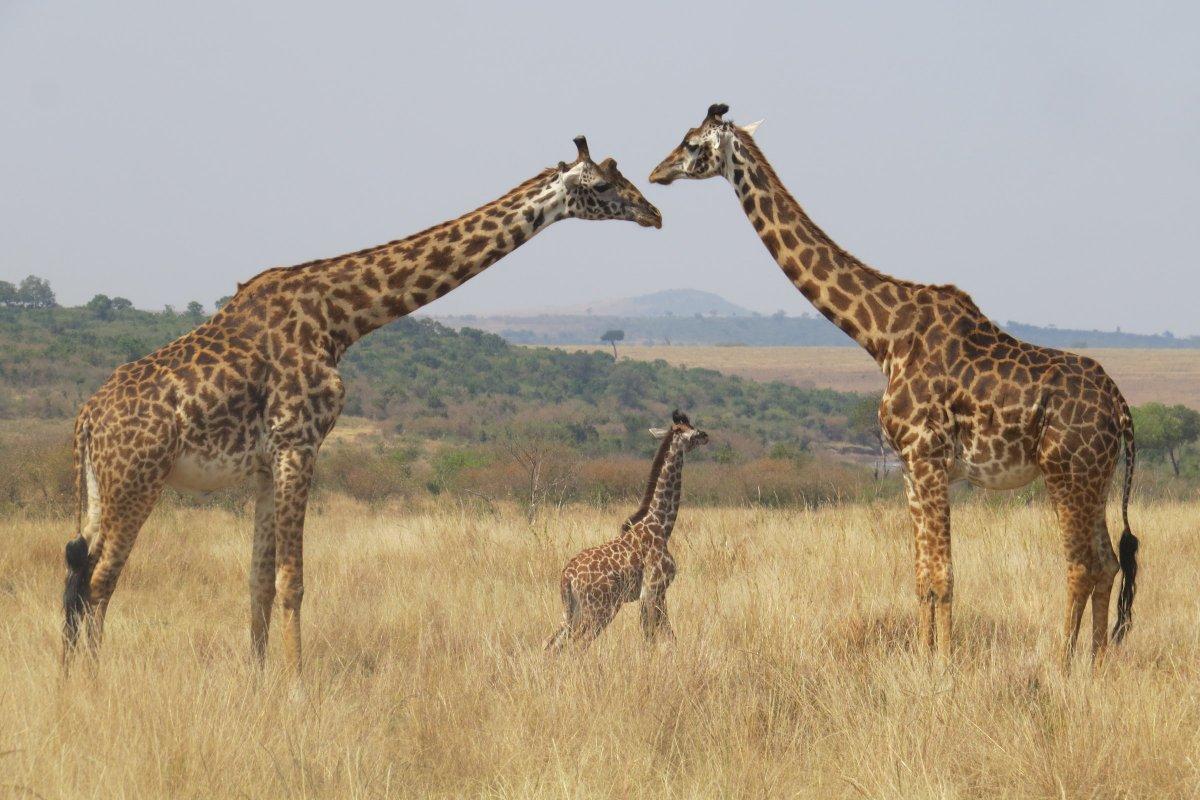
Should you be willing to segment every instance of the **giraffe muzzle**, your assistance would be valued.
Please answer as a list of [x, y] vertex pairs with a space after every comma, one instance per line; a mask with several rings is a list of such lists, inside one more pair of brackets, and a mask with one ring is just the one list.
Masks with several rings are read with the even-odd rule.
[[662, 225], [662, 218], [661, 214], [656, 207], [647, 204], [647, 209], [638, 212], [635, 220], [641, 227], [651, 227], [657, 229], [661, 229]]
[[679, 175], [679, 170], [673, 165], [665, 162], [654, 169], [649, 177], [650, 182], [659, 185], [670, 185]]

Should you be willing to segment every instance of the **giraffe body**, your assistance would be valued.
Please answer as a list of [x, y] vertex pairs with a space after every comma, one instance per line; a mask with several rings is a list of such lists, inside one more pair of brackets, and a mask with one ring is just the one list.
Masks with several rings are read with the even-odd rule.
[[[861, 263], [816, 226], [784, 186], [752, 137], [756, 125], [742, 129], [721, 118], [728, 108], [718, 103], [650, 175], [653, 182], [667, 184], [681, 178], [725, 177], [734, 188], [746, 216], [786, 276], [815, 307], [874, 357], [887, 379], [879, 410], [882, 433], [901, 459], [914, 533], [914, 543], [921, 636], [929, 648], [946, 655], [950, 644], [953, 583], [950, 549], [949, 484], [960, 479], [991, 489], [1014, 489], [1043, 475], [1060, 524], [1068, 563], [1067, 610], [1064, 626], [1064, 663], [1072, 656], [1085, 604], [1091, 600], [1093, 613], [1092, 658], [1100, 659], [1108, 642], [1107, 619], [1110, 594], [1116, 573], [1124, 574], [1113, 637], [1119, 640], [1130, 627], [1135, 584], [1137, 540], [1129, 530], [1127, 509], [1135, 454], [1131, 414], [1119, 389], [1099, 364], [1088, 358], [1019, 341], [992, 324], [966, 293], [951, 285], [925, 285], [897, 279]], [[1113, 550], [1105, 518], [1106, 496], [1124, 444], [1125, 467], [1119, 559]]]
[[621, 534], [614, 540], [586, 549], [570, 559], [563, 570], [560, 582], [560, 593], [564, 609], [562, 626], [546, 641], [546, 649], [556, 651], [570, 640], [589, 643], [610, 623], [623, 604], [640, 599], [643, 634], [649, 642], [660, 633], [673, 637], [666, 607], [666, 593], [676, 573], [676, 565], [668, 547], [680, 501], [683, 464], [685, 453], [709, 440], [707, 434], [692, 427], [687, 417], [676, 410], [671, 429], [656, 429], [651, 432], [663, 440], [654, 460], [643, 504], [623, 523]]
[[76, 419], [74, 447], [81, 536], [68, 547], [64, 660], [66, 664], [84, 619], [93, 648], [98, 642], [109, 599], [139, 531], [165, 486], [206, 493], [254, 478], [258, 486], [250, 581], [252, 650], [260, 662], [264, 655], [272, 606], [278, 595], [284, 616], [284, 648], [290, 667], [300, 670], [299, 611], [304, 590], [302, 545], [305, 510], [317, 452], [343, 409], [345, 390], [336, 365], [349, 346], [367, 333], [436, 299], [483, 270], [555, 221], [568, 218], [629, 220], [659, 228], [662, 218], [609, 160], [593, 164], [582, 136], [576, 161], [543, 171], [493, 202], [463, 216], [386, 245], [293, 267], [269, 269], [248, 281], [212, 319], [146, 357], [120, 367], [83, 406]]

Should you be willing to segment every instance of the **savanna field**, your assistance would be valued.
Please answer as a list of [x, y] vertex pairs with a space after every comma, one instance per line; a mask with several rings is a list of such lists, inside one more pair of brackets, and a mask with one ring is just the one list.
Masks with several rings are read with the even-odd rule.
[[1086, 666], [1086, 630], [1072, 673], [1062, 674], [1055, 655], [1064, 607], [1064, 568], [1051, 511], [1014, 494], [969, 498], [955, 506], [956, 648], [948, 668], [931, 668], [915, 648], [910, 529], [901, 501], [774, 509], [684, 506], [671, 544], [681, 570], [667, 598], [678, 641], [646, 648], [630, 604], [591, 650], [548, 659], [540, 646], [559, 621], [557, 574], [569, 554], [612, 535], [628, 508], [548, 507], [531, 523], [517, 506], [452, 500], [366, 505], [329, 493], [310, 510], [306, 552], [305, 679], [300, 691], [281, 673], [277, 636], [263, 674], [248, 662], [246, 576], [252, 519], [244, 508], [161, 506], [144, 529], [114, 599], [98, 669], [77, 668], [64, 682], [58, 670], [62, 547], [70, 523], [62, 515], [10, 517], [0, 536], [0, 795], [19, 797], [562, 797], [1185, 798], [1200, 795], [1200, 645], [1195, 502], [1135, 503], [1131, 516], [1144, 544], [1134, 632], [1097, 675]]
[[[856, 348], [621, 347], [620, 356], [513, 347], [497, 337], [409, 320], [367, 338], [346, 361], [353, 405], [323, 449], [306, 531], [303, 685], [284, 675], [277, 634], [264, 672], [249, 662], [247, 577], [253, 511], [247, 488], [197, 501], [169, 492], [142, 531], [114, 596], [98, 667], [80, 663], [65, 681], [59, 670], [63, 546], [71, 533], [70, 415], [113, 366], [178, 334], [194, 320], [127, 309], [101, 320], [78, 308], [0, 314], [0, 798], [469, 797], [518, 798], [1189, 798], [1200, 796], [1200, 602], [1195, 587], [1200, 458], [1195, 436], [1167, 452], [1171, 409], [1143, 418], [1132, 521], [1143, 542], [1134, 632], [1097, 675], [1088, 668], [1088, 622], [1069, 675], [1057, 663], [1065, 599], [1065, 566], [1054, 516], [1041, 488], [996, 494], [955, 490], [955, 650], [948, 667], [931, 667], [916, 646], [910, 523], [895, 471], [875, 457], [877, 369]], [[677, 642], [646, 647], [629, 604], [590, 651], [547, 658], [540, 647], [560, 622], [558, 575], [568, 556], [611, 537], [638, 502], [654, 445], [645, 428], [665, 422], [675, 404], [689, 410], [715, 441], [688, 460], [682, 512], [671, 545], [681, 570], [667, 597]], [[1200, 386], [1195, 350], [1095, 352], [1135, 402], [1192, 403]]]

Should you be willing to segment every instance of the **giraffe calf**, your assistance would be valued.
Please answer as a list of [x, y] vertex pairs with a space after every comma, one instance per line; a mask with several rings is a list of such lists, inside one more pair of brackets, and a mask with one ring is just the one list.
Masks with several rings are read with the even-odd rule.
[[640, 506], [624, 523], [619, 537], [604, 544], [586, 549], [569, 560], [562, 573], [560, 589], [564, 609], [562, 626], [545, 643], [546, 650], [557, 651], [569, 640], [590, 643], [614, 617], [624, 603], [640, 599], [643, 634], [651, 642], [660, 630], [673, 639], [665, 603], [665, 594], [676, 573], [675, 562], [667, 547], [678, 511], [684, 454], [708, 441], [708, 434], [692, 426], [687, 416], [676, 410], [670, 429], [651, 429], [651, 434], [662, 441], [654, 459], [647, 488]]

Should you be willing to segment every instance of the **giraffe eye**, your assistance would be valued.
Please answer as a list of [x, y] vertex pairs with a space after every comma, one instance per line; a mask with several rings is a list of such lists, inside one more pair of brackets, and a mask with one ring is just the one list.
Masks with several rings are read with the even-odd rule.
[[694, 153], [698, 151], [700, 147], [698, 143], [694, 143], [689, 141], [685, 141], [684, 146], [686, 150], [690, 153]]
[[611, 184], [607, 182], [601, 182], [594, 184], [594, 190], [597, 192], [605, 192], [611, 188]]

